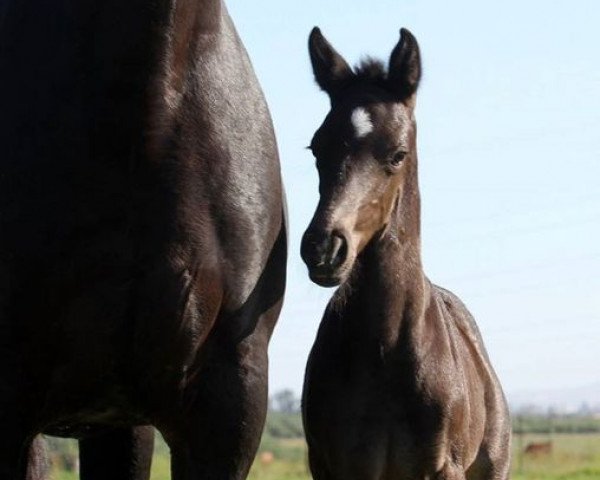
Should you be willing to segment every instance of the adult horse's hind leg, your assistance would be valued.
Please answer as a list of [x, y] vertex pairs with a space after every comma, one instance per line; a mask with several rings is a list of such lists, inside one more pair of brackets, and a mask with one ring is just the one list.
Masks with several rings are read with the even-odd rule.
[[115, 429], [105, 433], [79, 441], [80, 457], [80, 480], [149, 480], [154, 441], [154, 429], [148, 426]]
[[334, 478], [332, 474], [329, 471], [319, 455], [314, 449], [309, 449], [308, 454], [308, 458], [309, 468], [311, 473], [314, 480], [333, 480]]
[[216, 353], [198, 374], [195, 386], [191, 384], [186, 395], [193, 399], [193, 403], [181, 413], [175, 424], [165, 425], [164, 433], [172, 454], [172, 480], [242, 480], [246, 478], [258, 447], [267, 409], [267, 371], [266, 340], [261, 340], [260, 344], [250, 344], [238, 345], [236, 351], [226, 347], [216, 349]]
[[26, 472], [25, 476], [26, 480], [45, 480], [48, 478], [49, 470], [49, 465], [48, 461], [46, 443], [44, 439], [41, 435], [37, 435], [33, 440], [29, 446], [28, 450], [26, 453]]
[[5, 388], [7, 383], [5, 379], [5, 385], [0, 384], [0, 433], [0, 480], [45, 480], [47, 475], [46, 449], [42, 436], [34, 436], [28, 422], [24, 422], [22, 416], [15, 405], [19, 405], [18, 401], [8, 401], [12, 393], [11, 389]]
[[13, 436], [4, 428], [1, 437], [5, 437], [0, 440], [0, 478], [3, 480], [47, 480], [49, 471], [44, 440], [41, 436], [36, 437], [32, 440], [20, 439]]

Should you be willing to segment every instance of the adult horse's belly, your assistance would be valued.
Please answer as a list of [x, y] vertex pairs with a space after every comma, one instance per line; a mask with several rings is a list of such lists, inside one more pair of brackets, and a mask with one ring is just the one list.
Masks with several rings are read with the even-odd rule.
[[198, 324], [186, 316], [185, 306], [190, 287], [184, 271], [176, 272], [161, 254], [141, 265], [134, 263], [127, 237], [113, 231], [109, 238], [99, 235], [83, 250], [52, 262], [22, 283], [13, 302], [19, 307], [17, 317], [12, 319], [19, 325], [19, 355], [25, 371], [23, 385], [42, 414], [41, 422], [48, 425], [48, 433], [70, 436], [81, 436], [97, 425], [144, 422], [149, 409], [150, 397], [160, 390], [165, 398], [175, 394], [198, 338]]

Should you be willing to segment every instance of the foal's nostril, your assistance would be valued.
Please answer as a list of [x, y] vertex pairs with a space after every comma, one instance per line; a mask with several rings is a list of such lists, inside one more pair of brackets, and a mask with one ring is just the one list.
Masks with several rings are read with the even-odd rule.
[[322, 270], [334, 270], [345, 262], [348, 253], [347, 242], [344, 236], [336, 232], [318, 231], [309, 230], [304, 235], [301, 246], [301, 255], [307, 265], [311, 268]]
[[331, 244], [328, 261], [329, 265], [334, 268], [344, 263], [347, 255], [347, 243], [344, 237], [336, 232], [332, 234]]

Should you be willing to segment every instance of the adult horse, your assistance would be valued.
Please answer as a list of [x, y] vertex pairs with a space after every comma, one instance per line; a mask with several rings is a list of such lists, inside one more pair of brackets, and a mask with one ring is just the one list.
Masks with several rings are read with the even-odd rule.
[[311, 141], [320, 177], [320, 203], [303, 239], [302, 252], [312, 280], [323, 286], [341, 285], [327, 307], [306, 369], [303, 410], [311, 470], [316, 480], [504, 480], [508, 477], [510, 424], [506, 402], [475, 322], [460, 300], [453, 294], [430, 283], [422, 269], [420, 249], [420, 202], [417, 174], [416, 128], [414, 116], [415, 96], [422, 71], [417, 40], [405, 29], [392, 53], [387, 71], [380, 63], [371, 60], [353, 71], [316, 28], [309, 39], [310, 54], [317, 83], [331, 96], [331, 110]]
[[269, 113], [248, 57], [221, 0], [83, 0], [34, 1], [8, 0], [0, 10], [0, 340], [0, 479], [43, 478], [40, 450], [32, 446], [39, 433], [81, 438], [82, 478], [147, 478], [152, 439], [146, 424], [159, 428], [171, 448], [173, 479], [244, 479], [259, 443], [267, 406], [267, 345], [281, 306], [285, 280], [286, 250], [284, 208], [278, 156]]

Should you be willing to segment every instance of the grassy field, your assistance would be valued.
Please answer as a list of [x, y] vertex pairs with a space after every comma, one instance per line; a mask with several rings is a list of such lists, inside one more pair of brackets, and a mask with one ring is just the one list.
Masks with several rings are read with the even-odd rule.
[[[600, 434], [559, 434], [551, 436], [545, 435], [531, 435], [524, 435], [522, 441], [518, 435], [514, 437], [513, 460], [513, 480], [600, 480]], [[524, 447], [531, 442], [543, 442], [551, 439], [553, 443], [553, 449], [551, 454], [538, 456], [528, 456], [521, 453]]]
[[[600, 480], [600, 434], [595, 434], [556, 434], [551, 436], [527, 434], [522, 437], [515, 436], [513, 454], [513, 480]], [[261, 460], [260, 452], [250, 474], [250, 480], [309, 480], [310, 476], [306, 466], [306, 450], [303, 440], [299, 439], [276, 440], [271, 438], [265, 438], [260, 451], [273, 453], [272, 461]], [[170, 480], [168, 448], [158, 439], [152, 471], [151, 480]], [[521, 455], [523, 450], [530, 442], [543, 442], [551, 439], [553, 443], [552, 454], [532, 456]], [[67, 472], [57, 467], [53, 470], [52, 480], [74, 480], [78, 478], [76, 474]]]

